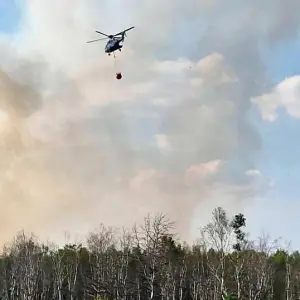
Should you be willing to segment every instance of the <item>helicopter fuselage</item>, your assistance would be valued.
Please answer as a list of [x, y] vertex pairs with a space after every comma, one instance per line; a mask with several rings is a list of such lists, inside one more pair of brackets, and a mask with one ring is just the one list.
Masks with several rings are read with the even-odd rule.
[[122, 39], [110, 39], [107, 43], [105, 47], [105, 52], [109, 54], [117, 50], [121, 51], [121, 48], [124, 46], [119, 44], [124, 40]]

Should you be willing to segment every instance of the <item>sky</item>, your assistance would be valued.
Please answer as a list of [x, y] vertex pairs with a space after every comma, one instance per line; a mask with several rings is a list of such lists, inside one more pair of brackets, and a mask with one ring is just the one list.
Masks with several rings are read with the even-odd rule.
[[[242, 212], [246, 215], [251, 236], [255, 237], [263, 232], [292, 241], [293, 247], [300, 247], [300, 241], [295, 230], [298, 226], [300, 167], [298, 156], [300, 127], [300, 64], [297, 58], [300, 49], [298, 12], [300, 4], [296, 0], [230, 1], [225, 5], [222, 0], [192, 1], [188, 8], [182, 0], [175, 0], [163, 7], [156, 0], [140, 2], [135, 0], [123, 1], [85, 1], [31, 0], [17, 1], [0, 0], [0, 81], [2, 102], [0, 106], [2, 168], [0, 197], [1, 201], [0, 222], [2, 233], [2, 243], [12, 238], [16, 231], [23, 228], [45, 238], [61, 240], [65, 231], [81, 236], [101, 222], [110, 226], [129, 226], [142, 220], [147, 213], [166, 212], [176, 223], [178, 232], [183, 239], [190, 241], [197, 238], [198, 228], [210, 221], [212, 209], [220, 205], [231, 214]], [[109, 33], [117, 32], [133, 25], [137, 27], [129, 33], [122, 52], [118, 53], [115, 62], [103, 52], [104, 43], [86, 44], [87, 40], [96, 38], [95, 29]], [[117, 71], [123, 72], [123, 80], [117, 81], [114, 76]]]

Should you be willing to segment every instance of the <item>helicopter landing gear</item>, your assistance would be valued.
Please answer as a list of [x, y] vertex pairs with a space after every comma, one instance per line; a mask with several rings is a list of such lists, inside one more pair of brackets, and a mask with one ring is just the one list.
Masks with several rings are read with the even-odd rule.
[[121, 49], [118, 50], [121, 52]]

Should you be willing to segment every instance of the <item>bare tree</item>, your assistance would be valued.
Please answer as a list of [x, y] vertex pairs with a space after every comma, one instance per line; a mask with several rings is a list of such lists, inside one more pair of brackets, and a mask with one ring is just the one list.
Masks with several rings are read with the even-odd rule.
[[254, 245], [253, 250], [249, 251], [249, 255], [247, 261], [247, 270], [248, 292], [247, 299], [252, 300], [264, 299], [270, 291], [272, 287], [272, 279], [274, 276], [274, 272], [272, 263], [269, 258], [271, 253], [276, 249], [278, 244], [278, 240], [270, 241], [269, 237], [264, 235], [258, 239], [258, 244]]
[[124, 300], [128, 298], [126, 297], [129, 297], [131, 293], [129, 285], [130, 285], [128, 272], [130, 259], [131, 259], [131, 252], [133, 244], [133, 237], [132, 233], [128, 231], [129, 230], [123, 228], [122, 233], [119, 238], [120, 253], [119, 251], [118, 254], [117, 271], [116, 286], [116, 300]]
[[87, 241], [90, 252], [90, 275], [87, 279], [88, 294], [94, 297], [101, 297], [109, 295], [112, 298], [114, 293], [112, 290], [113, 288], [111, 284], [112, 279], [111, 276], [112, 266], [111, 264], [110, 249], [115, 248], [116, 242], [113, 228], [106, 228], [102, 223], [98, 230], [89, 234]]
[[53, 271], [51, 257], [50, 246], [48, 245], [42, 244], [44, 245], [41, 245], [42, 256], [41, 263], [41, 268], [40, 272], [41, 276], [40, 282], [41, 280], [41, 292], [40, 290], [41, 295], [41, 299], [47, 299], [50, 297], [51, 293], [52, 283], [52, 279]]
[[2, 258], [3, 271], [5, 295], [5, 298], [11, 300], [18, 299], [18, 292], [20, 283], [19, 281], [18, 272], [20, 267], [17, 263], [17, 252], [14, 246], [10, 245], [6, 245], [3, 250], [3, 260]]
[[[209, 261], [209, 266], [214, 276], [217, 281], [218, 285], [214, 287], [215, 291], [215, 299], [217, 299], [221, 296], [223, 292], [227, 293], [227, 289], [225, 285], [226, 267], [226, 255], [230, 252], [232, 248], [233, 236], [232, 237], [233, 230], [231, 226], [228, 218], [225, 211], [220, 207], [214, 209], [212, 221], [201, 230], [202, 240], [203, 245], [205, 248], [205, 253], [210, 255], [214, 254], [215, 259]], [[210, 253], [208, 249], [212, 249]]]
[[17, 275], [19, 287], [18, 297], [21, 299], [31, 300], [36, 299], [38, 291], [39, 281], [41, 277], [40, 275], [41, 269], [42, 253], [41, 249], [36, 240], [35, 236], [27, 237], [22, 230], [17, 236], [12, 246], [11, 251], [13, 254], [15, 266], [15, 275]]
[[67, 282], [68, 290], [70, 294], [70, 300], [76, 299], [76, 286], [78, 274], [79, 264], [79, 255], [82, 245], [69, 244], [64, 247], [64, 259], [66, 274], [66, 278]]
[[136, 247], [140, 249], [143, 255], [137, 258], [139, 261], [142, 273], [145, 280], [147, 284], [147, 291], [146, 295], [147, 299], [152, 300], [157, 294], [155, 290], [155, 282], [159, 279], [160, 271], [163, 266], [162, 251], [162, 247], [163, 237], [170, 236], [171, 238], [174, 234], [170, 231], [174, 228], [174, 223], [168, 220], [166, 216], [162, 214], [158, 214], [153, 218], [149, 215], [144, 219], [144, 223], [140, 227], [134, 226], [133, 230], [135, 237]]
[[191, 294], [192, 299], [195, 300], [201, 299], [202, 300], [207, 300], [212, 299], [213, 291], [215, 284], [216, 278], [215, 280], [214, 272], [212, 272], [212, 265], [211, 267], [213, 257], [209, 256], [206, 244], [200, 239], [199, 239], [193, 247], [192, 251], [189, 256], [189, 265], [190, 271], [188, 275], [190, 284]]
[[248, 254], [251, 249], [251, 242], [249, 242], [246, 233], [241, 228], [246, 226], [246, 219], [243, 214], [236, 214], [231, 223], [231, 226], [234, 232], [235, 236], [235, 244], [233, 244], [233, 248], [234, 252], [227, 255], [233, 268], [234, 280], [236, 284], [237, 299], [241, 299], [242, 295], [242, 291], [244, 282], [243, 281], [244, 277], [243, 274], [245, 271], [245, 264], [248, 259]]
[[63, 300], [63, 284], [66, 279], [68, 275], [68, 271], [64, 260], [65, 258], [65, 252], [61, 249], [60, 249], [56, 247], [50, 250], [50, 256], [52, 264], [53, 269], [54, 279], [53, 285], [54, 285], [53, 295], [53, 299]]
[[162, 239], [161, 251], [161, 255], [160, 278], [159, 276], [160, 286], [161, 298], [169, 300], [170, 299], [182, 299], [183, 295], [183, 282], [185, 275], [186, 270], [185, 257], [180, 245], [177, 245], [173, 238], [170, 236], [164, 236]]

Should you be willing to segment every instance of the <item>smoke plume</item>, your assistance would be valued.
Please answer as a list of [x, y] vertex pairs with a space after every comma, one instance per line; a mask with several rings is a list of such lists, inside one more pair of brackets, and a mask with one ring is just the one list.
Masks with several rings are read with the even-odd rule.
[[[65, 230], [75, 234], [83, 234], [101, 222], [116, 226], [130, 226], [148, 213], [164, 212], [177, 222], [177, 230], [184, 239], [194, 238], [193, 231], [211, 212], [211, 208], [220, 205], [233, 210], [245, 208], [254, 196], [265, 190], [266, 180], [257, 170], [256, 160], [262, 148], [261, 138], [250, 122], [251, 98], [261, 95], [269, 82], [259, 54], [259, 42], [264, 41], [271, 45], [295, 34], [298, 25], [298, 16], [289, 13], [299, 11], [299, 1], [287, 0], [247, 2], [223, 1], [190, 1], [174, 0], [162, 4], [158, 1], [93, 1], [27, 0], [22, 5], [22, 18], [20, 31], [15, 36], [3, 36], [1, 40], [0, 90], [1, 176], [0, 200], [1, 242], [8, 241], [20, 227], [46, 238], [50, 237], [59, 241]], [[104, 53], [104, 43], [86, 44], [87, 40], [97, 38], [95, 30], [114, 33], [131, 26], [137, 27], [128, 33], [124, 47], [115, 60]], [[117, 81], [114, 74], [119, 71], [123, 73], [123, 80]]]

